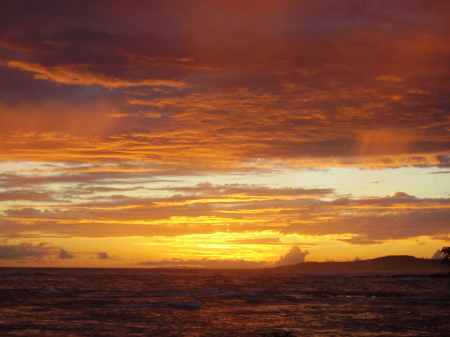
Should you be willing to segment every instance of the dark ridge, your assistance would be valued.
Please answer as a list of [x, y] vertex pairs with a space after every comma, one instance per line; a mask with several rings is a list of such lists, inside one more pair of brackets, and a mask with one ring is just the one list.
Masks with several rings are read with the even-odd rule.
[[389, 256], [359, 261], [343, 262], [304, 262], [292, 265], [277, 267], [277, 269], [285, 269], [303, 272], [386, 272], [395, 272], [428, 273], [444, 273], [448, 269], [442, 264], [440, 259], [422, 259], [411, 256], [403, 255], [398, 256]]

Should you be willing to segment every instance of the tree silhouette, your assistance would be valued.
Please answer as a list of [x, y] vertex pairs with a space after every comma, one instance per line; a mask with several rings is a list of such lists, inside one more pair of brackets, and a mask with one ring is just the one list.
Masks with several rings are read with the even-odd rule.
[[449, 269], [449, 275], [450, 273], [450, 247], [443, 247], [440, 252], [443, 256], [443, 260], [440, 262], [444, 265], [447, 265]]

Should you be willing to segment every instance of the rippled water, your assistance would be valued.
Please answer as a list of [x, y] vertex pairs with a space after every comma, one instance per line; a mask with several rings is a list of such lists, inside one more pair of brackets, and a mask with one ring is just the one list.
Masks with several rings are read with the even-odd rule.
[[293, 336], [450, 336], [450, 279], [404, 276], [366, 276], [297, 274], [290, 271], [262, 270], [251, 271], [223, 270], [163, 270], [121, 269], [39, 269], [9, 270], [4, 269], [0, 271], [0, 336], [260, 336], [272, 332], [291, 332]]

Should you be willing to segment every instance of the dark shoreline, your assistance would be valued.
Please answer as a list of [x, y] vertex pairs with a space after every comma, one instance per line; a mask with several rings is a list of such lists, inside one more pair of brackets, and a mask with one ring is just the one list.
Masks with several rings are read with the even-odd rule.
[[443, 278], [450, 278], [450, 274], [442, 263], [440, 259], [421, 259], [411, 256], [401, 255], [399, 256], [389, 256], [357, 261], [339, 262], [302, 262], [297, 264], [268, 268], [242, 269], [233, 269], [187, 268], [163, 268], [159, 267], [155, 268], [130, 267], [126, 268], [120, 268], [64, 267], [38, 267], [0, 266], [0, 273], [11, 272], [18, 272], [21, 270], [56, 270], [60, 271], [67, 270], [75, 270], [87, 272], [93, 272], [96, 270], [115, 270], [122, 271], [127, 270], [159, 272], [160, 271], [176, 271], [185, 270], [208, 271], [233, 270], [243, 272], [273, 271], [290, 272], [310, 274], [328, 274], [332, 275], [345, 274], [352, 274], [360, 277], [369, 276], [416, 277]]
[[403, 273], [399, 273], [397, 274], [388, 274], [390, 275], [384, 274], [375, 274], [359, 275], [355, 275], [353, 276], [358, 278], [375, 277], [380, 277], [399, 278], [405, 278], [409, 277], [414, 278], [450, 278], [450, 273], [427, 274], [423, 273], [417, 274]]
[[[397, 256], [389, 256], [357, 261], [339, 262], [303, 262], [293, 265], [276, 267], [276, 269], [285, 270], [291, 270], [296, 272], [319, 273], [327, 272], [338, 273], [384, 273], [399, 273], [418, 276], [420, 274], [433, 275], [448, 274], [447, 269], [442, 263], [440, 259], [420, 259], [412, 256], [402, 255]], [[444, 276], [431, 276], [434, 277], [446, 277]]]

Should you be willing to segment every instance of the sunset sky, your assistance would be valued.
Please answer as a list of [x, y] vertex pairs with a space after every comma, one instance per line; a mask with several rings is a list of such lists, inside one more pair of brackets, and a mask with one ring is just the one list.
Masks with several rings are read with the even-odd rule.
[[58, 0], [48, 1], [0, 0], [0, 266], [61, 267], [165, 267], [254, 268], [306, 261], [344, 261], [406, 254], [430, 259], [439, 248], [450, 245], [450, 1], [80, 1]]

